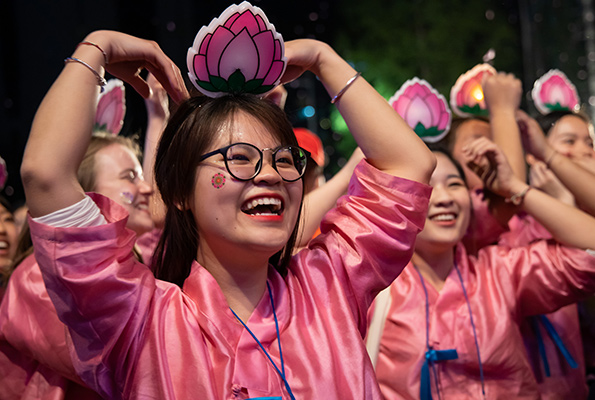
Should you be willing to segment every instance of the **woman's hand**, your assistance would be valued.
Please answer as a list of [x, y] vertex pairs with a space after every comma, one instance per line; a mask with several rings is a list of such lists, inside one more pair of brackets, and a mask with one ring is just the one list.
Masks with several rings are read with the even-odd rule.
[[553, 155], [554, 151], [548, 143], [546, 138], [541, 128], [535, 119], [532, 118], [523, 111], [521, 110], [517, 110], [516, 117], [521, 133], [521, 137], [525, 151], [534, 156], [537, 160], [547, 162]]
[[467, 144], [463, 149], [463, 153], [467, 159], [468, 165], [484, 182], [484, 187], [492, 192], [505, 198], [507, 198], [523, 190], [527, 185], [519, 179], [515, 177], [509, 164], [506, 158], [499, 147], [488, 139], [481, 137]]
[[189, 97], [179, 69], [163, 52], [155, 42], [142, 39], [118, 32], [112, 31], [97, 31], [88, 35], [85, 40], [96, 44], [106, 53], [109, 64], [105, 68], [111, 74], [127, 82], [140, 94], [145, 98], [149, 98], [150, 92], [149, 84], [140, 76], [141, 69], [146, 69], [155, 76], [172, 98], [177, 103]]
[[530, 166], [529, 174], [529, 178], [531, 186], [541, 190], [553, 197], [556, 198], [566, 204], [574, 206], [574, 198], [572, 194], [562, 183], [550, 169], [546, 166], [544, 162], [537, 160], [532, 156], [528, 154], [527, 161]]

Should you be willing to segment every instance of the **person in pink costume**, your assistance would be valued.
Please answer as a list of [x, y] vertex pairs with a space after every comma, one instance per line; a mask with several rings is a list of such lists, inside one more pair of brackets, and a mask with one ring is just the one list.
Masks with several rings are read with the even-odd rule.
[[[22, 236], [20, 245], [21, 253], [8, 282], [7, 297], [0, 307], [0, 399], [96, 399], [101, 397], [87, 388], [76, 374], [68, 352], [70, 338], [65, 327], [59, 320], [54, 307], [48, 295], [38, 266], [32, 253], [30, 237]], [[151, 202], [154, 192], [145, 181], [140, 163], [140, 148], [133, 140], [107, 132], [95, 131], [77, 174], [78, 180], [86, 191], [95, 191], [110, 197], [128, 209], [130, 216], [126, 226], [137, 234], [137, 239], [134, 250], [135, 254], [146, 263], [150, 261], [157, 239], [153, 239], [159, 230], [153, 228], [155, 218], [148, 211], [157, 202]], [[149, 148], [155, 145], [163, 129], [163, 120], [167, 118], [167, 94], [154, 77], [148, 76], [148, 82], [152, 89], [151, 95], [146, 101], [148, 112], [148, 123], [145, 152], [146, 168], [150, 169], [150, 161], [154, 155]]]
[[469, 256], [461, 242], [469, 223], [471, 204], [463, 173], [445, 153], [437, 153], [438, 165], [430, 181], [433, 191], [424, 229], [418, 236], [412, 261], [388, 290], [379, 296], [377, 303], [387, 293], [382, 305], [376, 304], [374, 312], [384, 322], [368, 336], [378, 335], [376, 370], [384, 399], [441, 398], [445, 399], [512, 398], [539, 399], [540, 394], [525, 353], [519, 326], [525, 316], [548, 312], [577, 300], [595, 291], [595, 257], [583, 250], [595, 247], [595, 239], [586, 233], [594, 227], [595, 219], [575, 208], [568, 206], [537, 190], [530, 190], [527, 184], [514, 176], [502, 152], [493, 142], [483, 138], [466, 145], [464, 152], [486, 182], [486, 187], [500, 196], [513, 200], [550, 230], [559, 242], [540, 241], [528, 246], [515, 248], [491, 246], [479, 250], [477, 257]]
[[[42, 102], [34, 120], [21, 171], [25, 182], [36, 254], [49, 294], [72, 336], [74, 367], [86, 384], [106, 398], [175, 398], [240, 399], [261, 397], [347, 399], [380, 398], [379, 389], [362, 341], [367, 326], [366, 312], [374, 296], [396, 278], [411, 256], [413, 243], [424, 222], [430, 190], [426, 183], [435, 165], [435, 157], [384, 100], [364, 79], [355, 77], [354, 69], [328, 46], [310, 39], [284, 43], [288, 66], [282, 80], [291, 81], [307, 69], [315, 73], [332, 96], [368, 160], [357, 166], [348, 196], [342, 198], [322, 223], [322, 234], [294, 257], [291, 249], [303, 193], [301, 154], [291, 127], [282, 111], [271, 102], [247, 95], [189, 99], [179, 71], [154, 43], [115, 32], [97, 31], [85, 38], [104, 50], [110, 62], [93, 46], [79, 46], [73, 54], [97, 71], [105, 69], [132, 84], [140, 94], [147, 95], [147, 84], [137, 75], [138, 68], [147, 68], [157, 77], [175, 101], [182, 102], [165, 131], [156, 155], [155, 178], [168, 211], [163, 234], [157, 253], [156, 276], [132, 257], [133, 234], [125, 228], [127, 212], [108, 198], [94, 194], [88, 197], [71, 177], [78, 167], [77, 156], [59, 157], [84, 152], [87, 130], [92, 120], [92, 103], [97, 91], [97, 78], [85, 66], [68, 63]], [[263, 150], [251, 178], [235, 169], [236, 159], [223, 148], [240, 141]], [[68, 213], [88, 205], [93, 210], [86, 227], [57, 227], [56, 210]], [[38, 153], [49, 148], [58, 154], [50, 168], [37, 164]], [[293, 158], [269, 156], [271, 147], [286, 154], [288, 144]], [[62, 123], [55, 115], [69, 115], [68, 124]]]
[[2, 298], [5, 290], [5, 282], [9, 273], [10, 267], [14, 260], [17, 242], [17, 231], [14, 220], [14, 217], [9, 204], [1, 195], [0, 197], [0, 302]]

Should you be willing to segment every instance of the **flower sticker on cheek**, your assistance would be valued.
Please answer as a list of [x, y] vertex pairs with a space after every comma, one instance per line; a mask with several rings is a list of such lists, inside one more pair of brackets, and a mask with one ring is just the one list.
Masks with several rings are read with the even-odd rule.
[[218, 189], [222, 188], [225, 184], [226, 179], [224, 174], [220, 173], [216, 173], [218, 174], [213, 175], [211, 183], [216, 189]]
[[132, 204], [134, 200], [134, 196], [132, 193], [125, 191], [124, 191], [120, 193], [120, 197], [123, 202], [130, 205]]
[[213, 19], [209, 25], [201, 28], [187, 54], [187, 64], [191, 81], [198, 90], [210, 97], [219, 97], [228, 93], [248, 93], [263, 95], [271, 91], [279, 84], [287, 63], [284, 53], [284, 43], [282, 37], [269, 22], [262, 10], [245, 1], [238, 5], [229, 6], [218, 18]]

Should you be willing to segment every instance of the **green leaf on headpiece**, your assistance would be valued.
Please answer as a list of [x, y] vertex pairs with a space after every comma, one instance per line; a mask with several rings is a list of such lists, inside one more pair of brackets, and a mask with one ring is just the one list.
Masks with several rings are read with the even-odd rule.
[[246, 91], [244, 87], [244, 86], [246, 82], [245, 78], [240, 69], [237, 69], [234, 73], [229, 76], [228, 82], [229, 88], [231, 92], [238, 93], [244, 92]]
[[208, 91], [213, 92], [217, 92], [218, 90], [217, 88], [210, 83], [205, 81], [196, 80], [196, 82], [199, 86]]
[[244, 86], [244, 92], [249, 93], [256, 93], [256, 92], [262, 84], [264, 80], [265, 79], [255, 79], [248, 81]]
[[476, 104], [472, 107], [467, 106], [469, 105], [464, 105], [458, 108], [461, 110], [461, 111], [470, 114], [478, 116], [488, 116], [489, 114], [488, 110], [486, 109], [482, 109], [479, 104]]
[[214, 91], [229, 92], [229, 87], [228, 82], [224, 79], [220, 77], [211, 75], [209, 75], [209, 77], [210, 83], [217, 89]]
[[419, 122], [414, 130], [416, 133], [420, 138], [427, 137], [434, 137], [439, 136], [442, 132], [443, 134], [444, 130], [440, 130], [435, 126], [433, 126], [427, 129], [420, 123]]
[[563, 106], [558, 102], [555, 104], [545, 104], [545, 107], [549, 109], [551, 112], [556, 111], [569, 111], [571, 110], [567, 107]]
[[250, 93], [257, 94], [262, 94], [267, 92], [273, 89], [274, 87], [274, 85], [264, 85], [259, 87]]

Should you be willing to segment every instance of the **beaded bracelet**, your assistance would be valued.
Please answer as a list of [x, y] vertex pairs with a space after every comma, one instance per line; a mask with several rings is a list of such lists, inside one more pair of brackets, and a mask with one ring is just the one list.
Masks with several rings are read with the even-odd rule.
[[353, 77], [349, 79], [343, 88], [332, 98], [330, 102], [331, 104], [335, 104], [335, 103], [346, 91], [354, 82], [360, 75], [361, 77], [361, 72], [357, 72]]
[[87, 41], [83, 41], [76, 45], [77, 49], [80, 45], [87, 45], [92, 46], [96, 48], [103, 54], [106, 66], [109, 64], [108, 59], [108, 57], [104, 50], [98, 45], [92, 42]]
[[65, 64], [73, 62], [75, 62], [79, 63], [83, 65], [91, 71], [93, 72], [97, 79], [97, 83], [100, 87], [101, 88], [101, 92], [103, 92], [104, 88], [104, 87], [107, 83], [107, 82], [104, 77], [101, 76], [92, 66], [85, 62], [77, 58], [73, 57], [69, 57], [64, 60]]

